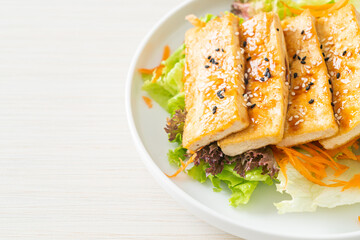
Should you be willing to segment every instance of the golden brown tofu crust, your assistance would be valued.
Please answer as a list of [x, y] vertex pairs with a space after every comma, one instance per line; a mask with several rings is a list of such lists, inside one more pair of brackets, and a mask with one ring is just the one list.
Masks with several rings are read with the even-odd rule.
[[239, 19], [230, 13], [224, 16], [216, 18], [207, 23], [204, 27], [196, 27], [187, 31], [185, 38], [186, 52], [186, 59], [185, 82], [184, 88], [186, 109], [188, 113], [184, 127], [183, 140], [183, 146], [191, 151], [195, 151], [201, 147], [247, 127], [249, 123], [247, 110], [244, 106], [244, 100], [243, 96], [244, 88], [244, 61], [243, 54], [244, 50], [240, 48], [238, 36], [239, 34]]
[[339, 132], [333, 137], [320, 141], [323, 146], [328, 149], [332, 149], [343, 145], [360, 136], [360, 45], [360, 33], [359, 16], [353, 5], [350, 4], [345, 7], [327, 16], [318, 19], [316, 26], [320, 41], [323, 47], [323, 51], [325, 55], [327, 67], [331, 77], [335, 118], [339, 125]]
[[292, 146], [309, 142], [333, 136], [338, 131], [338, 127], [334, 117], [333, 109], [331, 105], [332, 97], [330, 90], [329, 77], [317, 34], [315, 24], [315, 19], [308, 10], [296, 17], [288, 18], [282, 22], [288, 55], [291, 75], [291, 88], [289, 96], [289, 103], [285, 125], [284, 139], [277, 145], [282, 146]]
[[282, 140], [284, 128], [284, 121], [287, 107], [288, 91], [288, 62], [285, 43], [279, 17], [273, 13], [261, 13], [242, 23], [240, 34], [241, 43], [245, 46], [246, 72], [245, 77], [247, 81], [245, 98], [249, 98], [247, 104], [249, 111], [250, 124], [248, 128], [242, 131], [233, 134], [222, 140], [218, 141], [219, 146], [221, 147], [225, 154], [233, 156], [240, 154], [248, 150], [262, 147], [271, 144], [275, 144]]

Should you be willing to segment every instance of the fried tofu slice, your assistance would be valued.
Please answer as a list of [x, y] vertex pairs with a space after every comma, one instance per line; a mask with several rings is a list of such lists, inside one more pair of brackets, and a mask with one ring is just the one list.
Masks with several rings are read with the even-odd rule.
[[282, 140], [283, 136], [285, 119], [288, 101], [288, 70], [288, 62], [284, 37], [279, 17], [273, 13], [261, 13], [242, 23], [240, 33], [241, 43], [245, 48], [246, 70], [245, 76], [246, 90], [245, 99], [248, 100], [246, 104], [248, 106], [250, 122], [249, 127], [244, 130], [231, 135], [219, 141], [218, 144], [224, 153], [231, 156], [237, 155], [252, 149], [256, 149], [271, 144], [276, 144]]
[[360, 17], [353, 5], [349, 4], [335, 12], [328, 15], [317, 20], [316, 26], [320, 41], [322, 45], [322, 49], [325, 55], [325, 59], [329, 73], [331, 77], [333, 102], [335, 115], [335, 118], [339, 125], [339, 131], [335, 136], [319, 141], [327, 149], [333, 149], [345, 144], [359, 137], [360, 135]]
[[285, 124], [284, 139], [276, 145], [288, 147], [306, 143], [330, 137], [337, 133], [338, 127], [334, 117], [333, 109], [331, 105], [332, 97], [330, 90], [329, 77], [327, 69], [322, 53], [316, 30], [315, 19], [308, 10], [296, 17], [286, 19], [282, 23], [286, 44], [291, 75], [291, 90], [289, 96], [289, 104]]
[[188, 113], [186, 118], [183, 135], [183, 146], [192, 151], [196, 151], [201, 147], [225, 137], [230, 134], [246, 128], [249, 124], [249, 119], [243, 96], [244, 90], [244, 59], [243, 54], [244, 50], [240, 47], [238, 35], [239, 35], [239, 19], [231, 13], [227, 15], [213, 19], [204, 26], [196, 27], [187, 31], [185, 36], [186, 54], [185, 85], [184, 83], [185, 101], [185, 107]]

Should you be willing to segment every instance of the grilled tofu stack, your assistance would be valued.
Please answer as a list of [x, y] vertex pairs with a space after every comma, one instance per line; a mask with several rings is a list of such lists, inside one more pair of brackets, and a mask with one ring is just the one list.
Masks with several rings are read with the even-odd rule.
[[339, 125], [339, 132], [333, 137], [319, 141], [327, 149], [332, 149], [345, 144], [359, 137], [360, 135], [360, 17], [352, 4], [347, 6], [327, 16], [319, 18], [316, 23], [316, 27], [325, 57], [326, 64], [331, 77], [333, 102], [335, 115], [335, 118]]
[[239, 18], [231, 14], [213, 19], [205, 25], [196, 27], [187, 31], [185, 36], [186, 54], [185, 84], [184, 86], [187, 115], [184, 128], [183, 139], [183, 146], [192, 151], [196, 151], [201, 147], [225, 137], [230, 134], [246, 128], [249, 124], [249, 119], [243, 96], [244, 90], [244, 50], [240, 47], [239, 40]]
[[234, 156], [252, 149], [256, 149], [271, 144], [275, 144], [281, 141], [283, 137], [285, 119], [288, 101], [288, 62], [285, 42], [279, 17], [273, 13], [261, 13], [242, 23], [240, 33], [241, 44], [245, 49], [246, 72], [245, 77], [246, 89], [245, 98], [250, 120], [250, 124], [248, 128], [233, 134], [219, 141], [218, 144], [226, 155]]
[[331, 105], [332, 97], [330, 90], [330, 82], [328, 72], [320, 46], [316, 30], [315, 19], [311, 14], [309, 10], [296, 17], [286, 19], [282, 23], [290, 65], [291, 79], [291, 88], [289, 96], [289, 105], [285, 124], [284, 139], [277, 145], [282, 146], [293, 146], [313, 141], [330, 137], [337, 133], [338, 127], [334, 117], [333, 109]]

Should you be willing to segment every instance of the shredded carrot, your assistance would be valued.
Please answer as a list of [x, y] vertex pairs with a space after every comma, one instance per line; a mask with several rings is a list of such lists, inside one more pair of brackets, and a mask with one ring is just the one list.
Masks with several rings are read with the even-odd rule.
[[335, 3], [329, 3], [331, 4], [315, 5], [305, 5], [301, 6], [301, 8], [306, 9], [321, 10], [323, 10], [331, 8], [334, 4]]
[[162, 73], [162, 71], [164, 67], [165, 66], [161, 63], [164, 61], [170, 56], [170, 49], [168, 45], [167, 44], [164, 48], [163, 54], [161, 62], [158, 67], [157, 67], [155, 71], [155, 75], [152, 80], [153, 83], [155, 83], [161, 75]]
[[152, 74], [156, 68], [151, 69], [141, 68], [137, 70], [139, 71], [139, 72], [143, 74]]
[[298, 9], [288, 6], [285, 2], [281, 1], [281, 2], [284, 6], [285, 10], [287, 7], [292, 14], [299, 15], [306, 9], [309, 9], [312, 15], [316, 17], [321, 17], [325, 16], [330, 13], [343, 7], [347, 4], [348, 4], [349, 0], [341, 0], [333, 4], [327, 4], [311, 6], [312, 5], [305, 5], [301, 6], [301, 9]]
[[286, 171], [286, 168], [283, 168], [287, 165], [287, 161], [301, 174], [310, 181], [321, 186], [331, 187], [335, 187], [344, 186], [344, 183], [340, 183], [335, 180], [336, 183], [330, 184], [325, 183], [321, 180], [327, 176], [326, 168], [330, 167], [335, 170], [334, 176], [338, 176], [348, 169], [348, 167], [344, 165], [337, 163], [324, 151], [320, 148], [313, 144], [308, 144], [304, 145], [296, 146], [308, 152], [309, 156], [298, 151], [292, 148], [280, 147], [276, 147], [282, 151], [288, 156], [285, 158], [279, 160], [279, 154], [275, 151], [274, 155], [277, 161], [282, 172]]
[[207, 24], [206, 23], [202, 21], [194, 15], [190, 14], [192, 15], [185, 16], [187, 17], [185, 19], [190, 22], [193, 26], [198, 27], [203, 27]]
[[143, 74], [153, 74], [155, 71], [155, 75], [152, 80], [153, 83], [157, 81], [157, 79], [161, 76], [164, 65], [161, 63], [164, 61], [170, 56], [170, 48], [167, 44], [164, 48], [162, 57], [161, 61], [159, 65], [151, 69], [142, 68], [138, 69], [139, 72]]
[[196, 154], [196, 153], [192, 155], [189, 160], [185, 163], [183, 162], [181, 158], [180, 157], [181, 166], [173, 175], [169, 175], [165, 173], [166, 176], [170, 178], [176, 177], [179, 173], [185, 170], [187, 166], [195, 160]]
[[346, 190], [347, 189], [355, 187], [360, 188], [360, 174], [355, 174], [357, 175], [354, 175], [352, 179], [346, 183], [347, 184], [343, 187], [342, 191]]
[[144, 101], [150, 110], [152, 107], [152, 101], [149, 97], [143, 96], [142, 97]]

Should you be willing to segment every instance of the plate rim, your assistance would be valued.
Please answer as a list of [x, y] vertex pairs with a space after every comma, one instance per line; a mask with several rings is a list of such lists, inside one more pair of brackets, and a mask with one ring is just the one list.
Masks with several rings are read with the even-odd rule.
[[[326, 234], [313, 236], [309, 235], [303, 236], [299, 236], [287, 234], [273, 233], [254, 228], [247, 227], [235, 222], [231, 222], [228, 218], [214, 210], [202, 204], [180, 188], [167, 177], [165, 175], [152, 159], [144, 145], [136, 127], [134, 119], [132, 106], [134, 100], [133, 100], [131, 91], [133, 87], [134, 78], [136, 71], [136, 66], [142, 52], [143, 52], [146, 45], [155, 32], [164, 25], [166, 21], [170, 18], [177, 12], [182, 10], [193, 2], [205, 0], [186, 0], [172, 9], [155, 24], [149, 31], [143, 39], [134, 54], [131, 61], [126, 80], [125, 93], [125, 104], [128, 126], [133, 140], [143, 162], [147, 169], [160, 186], [177, 202], [192, 214], [214, 227], [235, 236], [250, 238], [271, 237], [271, 239], [284, 239], [305, 240], [312, 239], [316, 240], [329, 239], [352, 239], [355, 237], [360, 237], [360, 231], [346, 233]], [[243, 234], [244, 235], [240, 236], [230, 228], [235, 227], [242, 230]]]

